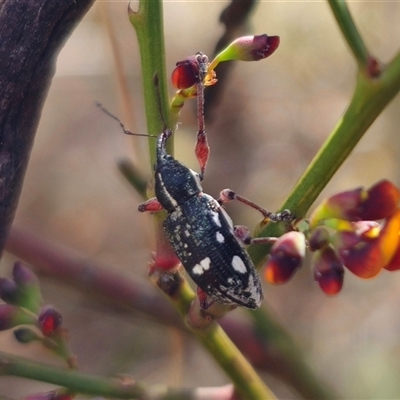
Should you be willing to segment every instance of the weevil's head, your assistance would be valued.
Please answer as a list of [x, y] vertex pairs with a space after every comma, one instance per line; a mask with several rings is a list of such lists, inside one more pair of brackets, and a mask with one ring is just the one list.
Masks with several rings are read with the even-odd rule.
[[166, 147], [166, 142], [173, 132], [166, 130], [159, 136], [157, 147], [157, 160], [155, 166], [155, 191], [156, 197], [160, 203], [168, 212], [172, 212], [181, 204], [189, 198], [202, 192], [199, 174], [184, 165], [175, 159], [171, 155], [167, 154]]

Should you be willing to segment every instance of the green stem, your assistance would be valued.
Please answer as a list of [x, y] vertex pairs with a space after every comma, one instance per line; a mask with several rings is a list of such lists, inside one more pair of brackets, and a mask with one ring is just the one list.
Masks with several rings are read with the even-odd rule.
[[[384, 109], [400, 90], [400, 52], [387, 66], [377, 78], [372, 78], [364, 71], [358, 72], [356, 87], [351, 101], [345, 113], [341, 118], [322, 147], [297, 183], [294, 189], [281, 208], [289, 208], [296, 216], [303, 217], [331, 178], [347, 158], [367, 130]], [[258, 225], [256, 236], [279, 236], [282, 232], [282, 226], [270, 224], [266, 227]], [[268, 252], [269, 246], [250, 246], [249, 251], [255, 263], [259, 266]]]
[[[180, 280], [179, 285], [179, 289], [173, 293], [164, 292], [174, 306], [187, 321], [188, 328], [197, 339], [208, 351], [219, 365], [229, 377], [242, 397], [248, 399], [271, 400], [276, 399], [274, 395], [261, 379], [254, 369], [217, 322], [208, 320], [200, 310], [198, 304], [193, 304], [194, 296], [193, 292], [185, 280], [178, 278]], [[193, 325], [197, 322], [197, 326]]]
[[[165, 60], [165, 55], [164, 34], [162, 0], [140, 0], [137, 13], [130, 8], [128, 9], [130, 22], [135, 29], [138, 41], [140, 53], [146, 118], [148, 133], [154, 135], [159, 135], [165, 129], [165, 125], [171, 126], [171, 120], [169, 106]], [[170, 259], [174, 258], [171, 246], [163, 233], [162, 224], [165, 217], [165, 213], [155, 213], [154, 217], [156, 236], [156, 253]], [[149, 138], [150, 165], [152, 170], [156, 160], [156, 152], [157, 140], [153, 138]], [[173, 136], [168, 140], [167, 147], [168, 154], [173, 154]], [[158, 85], [155, 84], [155, 76], [157, 76]]]
[[272, 400], [277, 398], [273, 394], [257, 374], [253, 368], [236, 347], [220, 326], [214, 321], [206, 331], [197, 330], [193, 332], [203, 345], [214, 357], [218, 363], [231, 379], [234, 384], [236, 389], [243, 399], [266, 400]]
[[[142, 73], [142, 77], [145, 105], [145, 109], [148, 133], [154, 135], [160, 134], [165, 127], [164, 121], [169, 125], [170, 118], [165, 60], [164, 34], [162, 4], [162, 0], [140, 0], [139, 4], [139, 8], [137, 12], [129, 9], [129, 18], [136, 31], [140, 53]], [[156, 140], [149, 137], [151, 165], [154, 165], [156, 154]], [[173, 149], [173, 142], [170, 138], [168, 142], [168, 150], [170, 153]], [[158, 79], [158, 86], [155, 86], [154, 77], [157, 73]]]
[[346, 3], [345, 0], [328, 0], [329, 4], [339, 26], [349, 46], [355, 57], [358, 64], [360, 70], [366, 70], [368, 67], [370, 58], [370, 54], [353, 20]]
[[50, 366], [21, 357], [0, 352], [0, 375], [12, 375], [45, 382], [65, 387], [82, 394], [96, 395], [110, 397], [125, 399], [136, 398], [143, 398], [145, 393], [144, 389], [137, 384], [125, 384], [116, 380], [112, 380], [104, 378], [82, 374], [75, 371]]

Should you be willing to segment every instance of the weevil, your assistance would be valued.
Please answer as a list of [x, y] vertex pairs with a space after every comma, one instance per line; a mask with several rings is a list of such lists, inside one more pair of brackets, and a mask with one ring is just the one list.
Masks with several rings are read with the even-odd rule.
[[[206, 293], [212, 301], [254, 309], [259, 307], [263, 299], [262, 285], [258, 274], [250, 257], [243, 246], [252, 242], [247, 229], [243, 227], [235, 228], [231, 219], [222, 206], [223, 203], [236, 199], [262, 212], [264, 217], [273, 221], [293, 219], [289, 211], [274, 215], [228, 189], [223, 190], [218, 200], [203, 192], [201, 184], [209, 155], [209, 150], [205, 128], [203, 107], [204, 103], [203, 90], [203, 78], [207, 71], [207, 57], [198, 52], [195, 57], [199, 65], [197, 81], [198, 121], [197, 143], [195, 150], [201, 172], [197, 173], [186, 166], [167, 153], [166, 145], [173, 132], [169, 129], [165, 128], [158, 138], [156, 153], [156, 162], [154, 168], [155, 197], [139, 205], [139, 212], [165, 209], [168, 214], [163, 224], [164, 231], [181, 263], [192, 279], [202, 291]], [[205, 300], [199, 302], [203, 308], [207, 308], [211, 303]]]
[[[163, 224], [164, 231], [182, 265], [200, 290], [200, 306], [206, 310], [214, 301], [254, 309], [259, 307], [263, 299], [263, 293], [260, 278], [250, 257], [243, 246], [259, 240], [250, 238], [248, 229], [244, 227], [234, 227], [231, 219], [222, 206], [226, 202], [236, 199], [260, 211], [264, 217], [272, 221], [290, 221], [294, 217], [287, 211], [275, 214], [267, 211], [228, 189], [223, 190], [218, 200], [203, 192], [201, 184], [209, 155], [209, 150], [204, 124], [202, 80], [206, 71], [207, 58], [201, 53], [196, 53], [199, 64], [199, 73], [197, 92], [199, 117], [198, 122], [199, 126], [195, 152], [199, 162], [201, 172], [197, 173], [180, 162], [167, 152], [166, 147], [168, 140], [172, 135], [172, 131], [165, 126], [163, 132], [158, 136], [154, 169], [155, 196], [138, 206], [140, 212], [167, 210], [167, 216]], [[121, 122], [107, 111], [103, 109], [108, 114], [118, 120], [125, 133], [132, 134], [126, 130]], [[265, 243], [269, 241], [268, 237], [258, 241]]]
[[[290, 220], [291, 216], [288, 212], [273, 214], [257, 206], [228, 189], [223, 190], [219, 201], [202, 191], [200, 175], [187, 167], [166, 152], [167, 139], [172, 135], [172, 130], [166, 129], [158, 137], [156, 162], [154, 167], [155, 189], [155, 197], [139, 205], [139, 211], [153, 211], [165, 209], [168, 214], [163, 224], [164, 231], [186, 271], [201, 290], [205, 292], [211, 299], [222, 303], [243, 306], [254, 310], [259, 307], [263, 298], [261, 281], [252, 261], [243, 246], [253, 241], [248, 234], [248, 230], [243, 227], [234, 227], [231, 219], [224, 209], [221, 204], [234, 199], [241, 201], [261, 211], [263, 215], [273, 221], [284, 220]], [[203, 307], [207, 308], [207, 303], [203, 303]]]

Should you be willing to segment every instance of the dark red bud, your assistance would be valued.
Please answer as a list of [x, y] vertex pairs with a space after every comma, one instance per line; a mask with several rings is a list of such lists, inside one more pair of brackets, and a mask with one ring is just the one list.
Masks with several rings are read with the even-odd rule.
[[197, 61], [196, 56], [189, 56], [184, 60], [176, 63], [176, 67], [173, 71], [171, 77], [172, 83], [176, 88], [181, 89], [185, 89], [189, 88], [197, 83], [199, 79], [199, 65]]
[[344, 268], [333, 249], [330, 247], [324, 247], [323, 249], [316, 252], [313, 257], [314, 271], [314, 277], [323, 291], [329, 295], [335, 295], [340, 291], [343, 285], [344, 272]]
[[280, 237], [273, 245], [271, 251], [269, 258], [267, 262], [264, 274], [266, 280], [271, 283], [280, 284], [287, 282], [293, 275], [296, 270], [301, 267], [305, 252], [305, 239], [303, 234], [299, 232], [288, 232]]
[[51, 306], [46, 306], [40, 311], [38, 319], [39, 324], [42, 332], [45, 336], [49, 336], [56, 332], [58, 328], [60, 328], [62, 324], [62, 317], [60, 313]]

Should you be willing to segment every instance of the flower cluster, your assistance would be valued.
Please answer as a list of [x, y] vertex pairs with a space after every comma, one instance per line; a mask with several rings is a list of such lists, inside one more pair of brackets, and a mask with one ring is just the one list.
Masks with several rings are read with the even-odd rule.
[[301, 265], [305, 254], [306, 245], [313, 254], [312, 263], [315, 279], [323, 291], [330, 295], [336, 294], [342, 289], [345, 267], [359, 277], [367, 279], [375, 276], [383, 269], [390, 271], [400, 269], [400, 209], [398, 205], [400, 198], [400, 190], [388, 180], [383, 180], [368, 189], [358, 188], [336, 194], [323, 201], [312, 214], [307, 224], [303, 226], [299, 225], [299, 232], [290, 232], [279, 238], [273, 246], [265, 271], [265, 279], [272, 283], [282, 283], [287, 281]]
[[[16, 262], [13, 267], [12, 274], [12, 278], [0, 278], [0, 297], [4, 302], [0, 307], [0, 331], [14, 329], [13, 333], [16, 340], [21, 343], [25, 343], [38, 342], [58, 356], [65, 360], [70, 368], [76, 368], [76, 360], [69, 350], [67, 332], [62, 326], [62, 316], [54, 307], [47, 305], [43, 307], [43, 303], [38, 278], [31, 270], [20, 262]], [[63, 390], [32, 395], [25, 398], [31, 400], [69, 400], [74, 397]]]
[[[10, 329], [22, 325], [32, 325], [39, 329], [42, 334], [47, 337], [55, 337], [60, 333], [62, 321], [61, 314], [51, 306], [42, 307], [42, 298], [38, 279], [32, 271], [20, 262], [15, 262], [12, 273], [13, 279], [5, 278], [0, 278], [0, 297], [6, 304], [0, 304], [0, 330]], [[29, 328], [21, 328], [14, 331], [15, 337], [20, 341], [26, 343], [30, 341], [40, 339], [39, 335]]]

